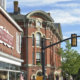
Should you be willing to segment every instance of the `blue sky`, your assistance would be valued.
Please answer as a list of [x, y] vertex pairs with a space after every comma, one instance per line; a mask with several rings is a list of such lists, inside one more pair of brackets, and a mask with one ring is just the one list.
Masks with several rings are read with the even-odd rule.
[[[16, 0], [19, 1], [19, 7], [21, 8], [21, 12], [22, 14], [26, 14], [32, 11], [37, 10], [42, 10], [48, 12], [50, 12], [52, 17], [53, 17], [54, 21], [60, 23], [61, 23], [61, 25], [63, 37], [64, 38], [70, 37], [72, 33], [77, 33], [75, 34], [80, 35], [80, 0]], [[13, 10], [13, 1], [15, 0], [7, 0], [7, 11], [9, 12], [13, 12], [14, 8]], [[73, 49], [76, 49], [80, 54], [80, 47], [79, 49], [80, 45], [80, 40], [78, 37], [78, 46]], [[64, 47], [64, 43], [62, 43], [62, 47]]]

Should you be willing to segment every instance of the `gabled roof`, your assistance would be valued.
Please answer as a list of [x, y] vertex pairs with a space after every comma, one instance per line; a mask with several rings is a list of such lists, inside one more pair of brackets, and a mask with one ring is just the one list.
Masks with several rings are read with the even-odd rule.
[[15, 26], [21, 33], [23, 31], [21, 27], [14, 21], [4, 9], [0, 7], [0, 11], [8, 18], [13, 25], [15, 25]]

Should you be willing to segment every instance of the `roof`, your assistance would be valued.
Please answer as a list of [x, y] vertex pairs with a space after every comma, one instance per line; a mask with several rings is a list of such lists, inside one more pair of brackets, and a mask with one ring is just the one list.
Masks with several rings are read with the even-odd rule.
[[61, 28], [60, 23], [54, 23], [54, 26], [58, 34], [60, 35], [61, 39], [63, 38]]
[[25, 15], [19, 14], [9, 13], [10, 16], [15, 20], [24, 20], [25, 19]]
[[37, 11], [33, 11], [25, 15], [19, 14], [9, 13], [13, 19], [17, 21], [17, 20], [20, 21], [20, 20], [25, 21], [27, 19], [31, 19], [32, 16], [37, 16], [41, 17], [47, 22], [53, 23], [53, 27], [51, 27], [55, 29], [57, 34], [58, 34], [59, 38], [62, 39], [62, 33], [60, 23], [54, 23], [54, 22], [53, 18], [49, 15], [47, 15], [49, 14], [45, 12], [40, 10], [35, 10]]
[[14, 24], [17, 29], [21, 32], [23, 32], [22, 28], [13, 20], [10, 16], [4, 9], [0, 7], [0, 11], [13, 23], [11, 24]]
[[48, 21], [54, 22], [54, 21], [50, 15], [47, 15], [49, 14], [41, 10], [35, 10], [37, 11], [33, 11], [27, 14], [26, 17], [26, 18], [30, 18], [31, 16], [35, 14], [36, 15], [40, 16], [44, 18], [45, 17], [47, 22]]

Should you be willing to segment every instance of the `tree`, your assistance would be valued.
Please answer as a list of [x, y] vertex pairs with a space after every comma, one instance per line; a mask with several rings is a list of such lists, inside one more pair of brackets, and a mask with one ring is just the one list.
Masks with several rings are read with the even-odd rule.
[[78, 72], [80, 68], [80, 59], [79, 55], [77, 51], [73, 49], [71, 49], [71, 45], [68, 40], [67, 42], [66, 40], [66, 44], [65, 49], [61, 48], [58, 53], [61, 55], [62, 59], [61, 63], [62, 63], [61, 67], [63, 75], [64, 76], [68, 75], [66, 76], [68, 77], [72, 76], [74, 79], [74, 77]]

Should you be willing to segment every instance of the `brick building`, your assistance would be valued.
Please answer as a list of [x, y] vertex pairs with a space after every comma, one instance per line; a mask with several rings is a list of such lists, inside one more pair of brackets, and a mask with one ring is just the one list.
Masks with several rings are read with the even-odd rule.
[[21, 64], [23, 61], [21, 58], [21, 53], [20, 55], [21, 51], [21, 45], [20, 47], [21, 43], [21, 32], [23, 32], [22, 28], [14, 21], [4, 9], [0, 7], [0, 80], [18, 80], [20, 78], [19, 74], [21, 73], [20, 66], [21, 68]]
[[[24, 64], [23, 62], [22, 69], [24, 69], [27, 73], [27, 80], [32, 80], [37, 79], [37, 76], [42, 75], [42, 67], [41, 63], [42, 65], [41, 50], [41, 38], [44, 37], [45, 37], [46, 41], [45, 40], [45, 45], [47, 46], [53, 43], [57, 43], [55, 42], [62, 40], [62, 35], [60, 23], [54, 23], [54, 21], [50, 15], [50, 13], [46, 13], [46, 12], [40, 10], [34, 11], [31, 12], [25, 15], [20, 14], [20, 8], [18, 6], [18, 2], [15, 1], [14, 4], [14, 12], [10, 14], [15, 21], [20, 25], [24, 32], [23, 34], [22, 43], [22, 59], [24, 59]], [[61, 57], [57, 54], [59, 47], [60, 49], [60, 44], [57, 45], [49, 48], [48, 47], [45, 51], [45, 60], [46, 74], [46, 78], [49, 80], [60, 80], [61, 72], [61, 70], [58, 70], [58, 69], [61, 64]]]

